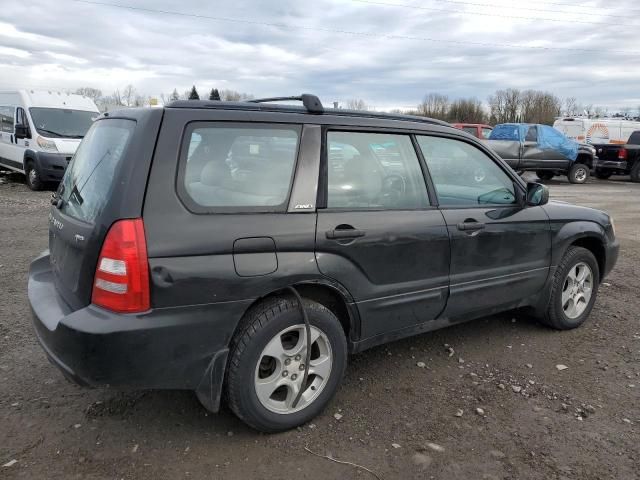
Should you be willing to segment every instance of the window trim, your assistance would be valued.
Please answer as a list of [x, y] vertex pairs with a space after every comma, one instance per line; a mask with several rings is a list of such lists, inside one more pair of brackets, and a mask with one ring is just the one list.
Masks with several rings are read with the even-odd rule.
[[[178, 198], [185, 208], [191, 213], [199, 215], [222, 214], [287, 213], [295, 178], [298, 172], [301, 151], [302, 129], [303, 123], [271, 122], [222, 121], [208, 120], [194, 120], [186, 123], [183, 128], [178, 150], [178, 164], [175, 177], [174, 187]], [[184, 182], [186, 173], [188, 151], [192, 132], [198, 128], [207, 128], [207, 126], [217, 128], [266, 129], [294, 130], [297, 135], [297, 142], [293, 165], [289, 181], [289, 185], [286, 197], [281, 204], [273, 206], [246, 206], [242, 207], [234, 206], [225, 207], [221, 206], [209, 207], [198, 204], [188, 193]]]
[[[494, 209], [499, 208], [522, 208], [522, 203], [526, 190], [524, 182], [520, 176], [499, 157], [493, 152], [488, 151], [488, 147], [465, 138], [452, 135], [443, 135], [439, 133], [430, 132], [415, 133], [416, 139], [416, 143], [422, 155], [418, 140], [418, 136], [434, 137], [457, 141], [465, 143], [485, 154], [507, 177], [511, 179], [514, 186], [516, 202], [512, 204], [498, 204], [454, 205], [440, 205], [438, 197], [438, 208], [445, 210], [453, 210], [490, 208]], [[423, 157], [431, 180], [431, 175], [426, 158]], [[437, 198], [437, 190], [434, 183], [432, 184]]]
[[[432, 196], [426, 165], [423, 164], [421, 154], [416, 148], [417, 144], [414, 141], [413, 136], [416, 131], [403, 128], [376, 127], [362, 126], [336, 125], [323, 125], [322, 132], [322, 141], [320, 167], [320, 176], [318, 184], [317, 209], [328, 213], [351, 212], [390, 212], [413, 211], [426, 211], [433, 210], [438, 208], [437, 203], [434, 203], [435, 194]], [[328, 132], [362, 133], [369, 134], [402, 135], [409, 137], [410, 142], [416, 156], [420, 168], [427, 193], [427, 199], [428, 205], [423, 207], [394, 209], [384, 208], [346, 208], [328, 207]]]

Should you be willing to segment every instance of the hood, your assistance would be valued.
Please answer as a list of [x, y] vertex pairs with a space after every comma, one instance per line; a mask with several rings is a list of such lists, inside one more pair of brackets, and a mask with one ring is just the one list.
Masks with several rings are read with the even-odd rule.
[[68, 138], [49, 138], [47, 139], [54, 142], [59, 153], [64, 154], [70, 155], [74, 155], [82, 139]]
[[588, 207], [576, 205], [557, 200], [550, 200], [544, 207], [551, 221], [589, 221], [597, 223], [605, 228], [611, 223], [609, 214], [603, 211]]

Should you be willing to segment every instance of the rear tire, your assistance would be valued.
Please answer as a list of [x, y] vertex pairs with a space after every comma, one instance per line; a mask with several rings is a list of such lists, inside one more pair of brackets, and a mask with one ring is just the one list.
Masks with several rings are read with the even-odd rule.
[[[247, 313], [231, 343], [226, 385], [228, 405], [237, 416], [250, 426], [262, 432], [275, 432], [287, 430], [306, 423], [321, 412], [334, 395], [342, 379], [347, 363], [347, 345], [345, 335], [340, 322], [332, 312], [321, 304], [303, 299], [312, 332], [313, 343], [308, 381], [304, 387], [300, 383], [304, 373], [304, 360], [306, 356], [306, 331], [298, 303], [292, 296], [282, 296], [267, 301], [253, 308]], [[291, 405], [299, 387], [304, 392], [296, 406]], [[319, 372], [315, 376], [312, 371]]]
[[583, 164], [579, 163], [574, 163], [571, 167], [568, 173], [568, 179], [570, 183], [577, 184], [585, 184], [590, 175], [589, 167]]
[[566, 330], [575, 328], [583, 324], [589, 316], [595, 302], [599, 285], [599, 266], [593, 254], [585, 248], [572, 246], [566, 252], [557, 268], [552, 281], [550, 299], [546, 310], [540, 319], [545, 324], [555, 329]]
[[599, 170], [596, 170], [595, 174], [596, 178], [605, 180], [610, 178], [612, 174], [611, 172]]
[[25, 173], [26, 175], [26, 183], [29, 188], [34, 191], [42, 190], [44, 183], [41, 178], [40, 174], [35, 161], [31, 160], [26, 163]]
[[640, 160], [637, 160], [631, 169], [630, 174], [631, 181], [636, 183], [640, 183]]
[[546, 171], [536, 171], [536, 174], [539, 179], [547, 181], [552, 179], [555, 175], [554, 172]]

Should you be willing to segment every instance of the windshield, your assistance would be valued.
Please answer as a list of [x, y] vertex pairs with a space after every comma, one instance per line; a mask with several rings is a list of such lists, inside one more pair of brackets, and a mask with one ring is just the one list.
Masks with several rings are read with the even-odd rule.
[[30, 108], [29, 110], [35, 127], [39, 134], [47, 137], [58, 138], [83, 138], [91, 126], [93, 120], [99, 116], [98, 112], [76, 110], [55, 108]]
[[87, 133], [67, 169], [58, 190], [58, 194], [62, 201], [61, 212], [87, 222], [93, 222], [103, 209], [110, 196], [114, 181], [114, 177], [135, 126], [135, 122], [131, 120], [112, 119], [97, 121]]

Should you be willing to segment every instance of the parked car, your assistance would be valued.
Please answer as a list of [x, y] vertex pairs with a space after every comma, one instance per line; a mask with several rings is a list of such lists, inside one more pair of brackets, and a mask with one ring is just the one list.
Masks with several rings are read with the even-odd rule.
[[488, 139], [490, 135], [493, 128], [492, 126], [484, 124], [462, 123], [452, 123], [451, 125], [456, 128], [460, 129], [480, 139]]
[[604, 144], [625, 144], [633, 131], [640, 130], [640, 122], [636, 121], [616, 118], [599, 118], [565, 117], [559, 118], [554, 122], [553, 127], [570, 138], [579, 142], [583, 142], [591, 145]]
[[595, 154], [595, 148], [589, 145], [577, 143], [553, 128], [546, 125], [510, 123], [495, 126], [489, 138], [486, 143], [516, 171], [535, 171], [540, 179], [548, 180], [557, 175], [565, 174], [571, 183], [585, 183], [594, 164]]
[[33, 190], [39, 190], [48, 182], [59, 182], [69, 162], [92, 122], [99, 114], [98, 108], [90, 98], [79, 95], [48, 91], [28, 90], [0, 91], [0, 167], [26, 174], [26, 184]]
[[[104, 114], [89, 129], [51, 202], [48, 249], [30, 266], [28, 292], [37, 337], [52, 362], [68, 377], [81, 385], [194, 390], [206, 409], [216, 412], [223, 397], [234, 413], [257, 430], [273, 432], [298, 426], [318, 415], [337, 391], [347, 364], [347, 355], [390, 341], [510, 309], [526, 307], [543, 322], [557, 329], [574, 329], [586, 320], [596, 300], [599, 284], [617, 262], [618, 246], [611, 217], [602, 211], [549, 201], [547, 186], [525, 182], [486, 145], [440, 121], [408, 116], [324, 109], [317, 96], [302, 95], [303, 107], [254, 102], [178, 101], [159, 109], [131, 109]], [[483, 180], [454, 174], [471, 166], [484, 169]]]
[[595, 167], [595, 174], [597, 178], [606, 179], [614, 174], [619, 175], [630, 175], [631, 181], [636, 182], [640, 182], [640, 130], [632, 133], [627, 144], [621, 145], [595, 145], [598, 157]]

